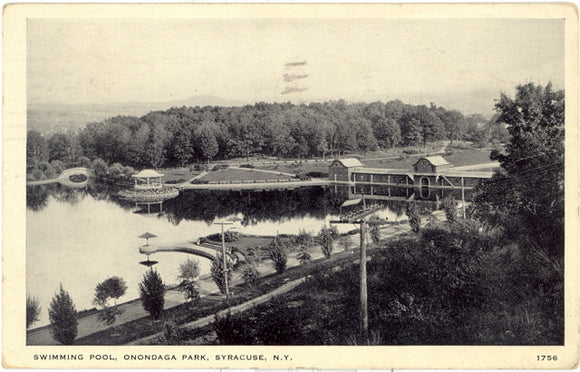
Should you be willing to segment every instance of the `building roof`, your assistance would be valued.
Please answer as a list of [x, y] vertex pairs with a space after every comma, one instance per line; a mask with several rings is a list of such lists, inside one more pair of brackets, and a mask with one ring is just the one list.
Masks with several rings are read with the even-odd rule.
[[139, 178], [151, 178], [162, 177], [163, 175], [152, 169], [145, 169], [138, 173], [132, 176], [132, 177]]
[[363, 165], [358, 159], [354, 158], [347, 158], [345, 159], [341, 159], [335, 160], [342, 163], [342, 165], [348, 168], [355, 167], [362, 167]]
[[421, 160], [425, 159], [431, 163], [432, 165], [439, 166], [446, 165], [450, 165], [443, 157], [439, 156], [431, 156], [429, 157], [423, 157], [418, 160], [414, 165], [415, 165], [421, 161]]

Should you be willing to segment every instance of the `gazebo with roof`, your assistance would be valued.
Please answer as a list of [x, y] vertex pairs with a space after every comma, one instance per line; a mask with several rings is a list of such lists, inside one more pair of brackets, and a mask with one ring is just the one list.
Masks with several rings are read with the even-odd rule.
[[163, 188], [163, 182], [162, 178], [164, 175], [154, 170], [150, 169], [146, 169], [132, 176], [135, 180], [135, 189], [145, 190], [154, 189], [159, 189]]

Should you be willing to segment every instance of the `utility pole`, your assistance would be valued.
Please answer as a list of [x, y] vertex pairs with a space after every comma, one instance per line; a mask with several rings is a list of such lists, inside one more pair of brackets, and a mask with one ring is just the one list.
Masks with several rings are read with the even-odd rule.
[[229, 296], [228, 273], [227, 260], [226, 256], [225, 243], [224, 229], [224, 225], [231, 225], [234, 223], [232, 222], [225, 222], [221, 221], [223, 222], [217, 222], [213, 224], [216, 224], [221, 225], [222, 248], [223, 267], [223, 271], [225, 288], [225, 295], [227, 299]]
[[[330, 223], [337, 224], [360, 224], [360, 269], [359, 273], [360, 287], [360, 334], [368, 344], [369, 339], [368, 336], [368, 307], [367, 284], [367, 269], [366, 264], [367, 258], [366, 251], [367, 247], [366, 240], [366, 225], [370, 223], [364, 220], [364, 218], [381, 209], [380, 207], [373, 207], [367, 208], [363, 198], [362, 200], [364, 205], [363, 209], [357, 213], [351, 214], [347, 217], [341, 217], [340, 220], [330, 221]], [[377, 221], [372, 221], [373, 225], [387, 224], [387, 222]]]
[[368, 342], [368, 315], [367, 292], [367, 281], [366, 258], [366, 235], [365, 222], [362, 218], [360, 221], [360, 287], [360, 299], [361, 303], [360, 314], [360, 330], [364, 340]]

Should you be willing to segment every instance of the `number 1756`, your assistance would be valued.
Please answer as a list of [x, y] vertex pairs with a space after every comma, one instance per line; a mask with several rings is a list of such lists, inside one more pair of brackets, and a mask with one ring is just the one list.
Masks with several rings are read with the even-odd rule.
[[558, 356], [556, 355], [537, 355], [537, 360], [540, 361], [556, 361], [558, 360]]

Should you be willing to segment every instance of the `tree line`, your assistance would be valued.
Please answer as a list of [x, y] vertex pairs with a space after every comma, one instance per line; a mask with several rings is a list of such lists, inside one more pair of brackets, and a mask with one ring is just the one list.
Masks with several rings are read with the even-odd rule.
[[81, 159], [102, 159], [110, 164], [117, 163], [139, 168], [184, 166], [189, 163], [258, 155], [285, 158], [298, 158], [339, 156], [347, 152], [364, 152], [403, 146], [424, 146], [428, 143], [444, 139], [455, 140], [468, 140], [483, 144], [493, 139], [500, 142], [507, 141], [508, 135], [504, 125], [496, 123], [494, 116], [490, 121], [480, 115], [466, 116], [456, 110], [449, 110], [434, 104], [429, 106], [405, 104], [399, 100], [369, 103], [350, 103], [341, 100], [329, 102], [295, 105], [291, 103], [258, 103], [241, 107], [183, 107], [151, 112], [141, 117], [127, 116], [116, 116], [100, 122], [89, 123], [78, 132], [56, 133], [47, 138], [37, 131], [29, 131], [27, 138], [27, 158], [29, 171], [46, 162], [77, 162]]

